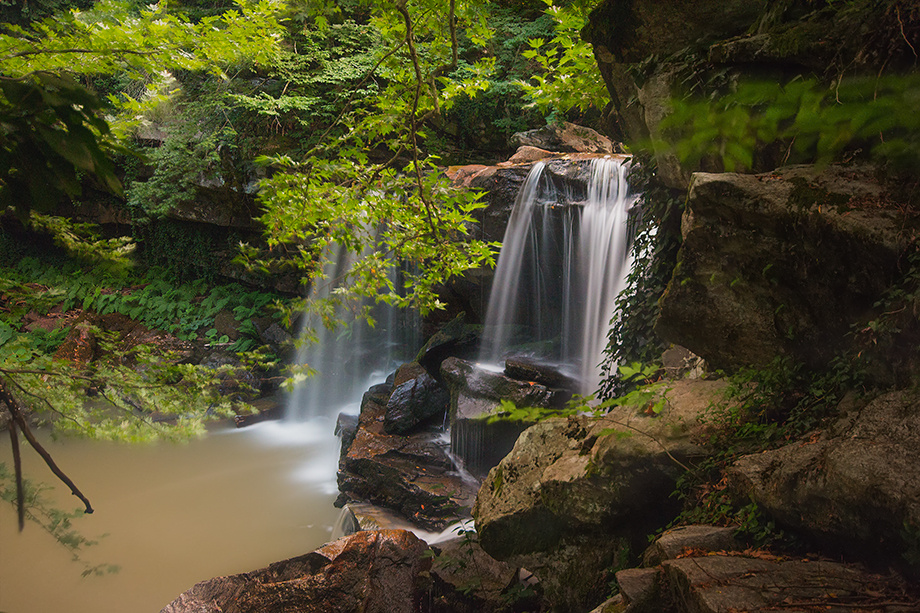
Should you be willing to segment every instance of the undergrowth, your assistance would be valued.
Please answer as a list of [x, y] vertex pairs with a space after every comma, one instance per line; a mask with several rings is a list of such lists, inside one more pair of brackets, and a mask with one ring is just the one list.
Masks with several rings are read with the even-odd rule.
[[726, 376], [728, 383], [720, 398], [712, 402], [703, 415], [705, 438], [700, 442], [711, 454], [680, 477], [673, 495], [683, 501], [684, 510], [669, 526], [698, 523], [736, 527], [738, 534], [756, 546], [795, 545], [794, 538], [777, 527], [771, 518], [753, 502], [739, 499], [728, 487], [725, 470], [742, 456], [780, 447], [815, 431], [833, 412], [847, 393], [857, 392], [865, 387], [864, 374], [857, 361], [841, 357], [834, 360], [827, 371], [815, 372], [787, 357], [779, 357], [763, 368], [744, 368], [734, 375]]
[[239, 338], [228, 347], [233, 351], [249, 351], [261, 344], [251, 318], [272, 312], [278, 297], [272, 293], [247, 288], [236, 283], [211, 286], [201, 279], [175, 285], [163, 269], [153, 268], [143, 272], [114, 272], [84, 267], [75, 262], [54, 258], [24, 257], [9, 266], [0, 266], [0, 293], [5, 296], [0, 323], [0, 345], [14, 333], [28, 333], [42, 352], [52, 352], [66, 335], [66, 330], [28, 332], [23, 327], [23, 317], [30, 313], [66, 312], [76, 308], [103, 314], [119, 313], [150, 328], [167, 331], [182, 340], [206, 339], [214, 343], [228, 344], [231, 340], [225, 335], [219, 335], [214, 326], [217, 315], [222, 311], [231, 311], [238, 323]]

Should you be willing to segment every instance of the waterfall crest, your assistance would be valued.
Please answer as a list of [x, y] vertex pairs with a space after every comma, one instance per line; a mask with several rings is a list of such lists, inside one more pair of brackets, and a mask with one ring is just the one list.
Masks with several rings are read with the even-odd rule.
[[546, 165], [541, 162], [535, 164], [518, 194], [503, 241], [486, 316], [486, 330], [480, 362], [498, 364], [504, 356], [517, 352], [558, 362], [579, 380], [581, 394], [593, 394], [600, 382], [600, 365], [610, 320], [614, 314], [616, 297], [624, 287], [631, 263], [628, 236], [628, 214], [638, 196], [630, 193], [626, 178], [629, 162], [618, 158], [606, 157], [592, 160], [586, 193], [581, 200], [577, 188], [557, 185], [546, 173]]

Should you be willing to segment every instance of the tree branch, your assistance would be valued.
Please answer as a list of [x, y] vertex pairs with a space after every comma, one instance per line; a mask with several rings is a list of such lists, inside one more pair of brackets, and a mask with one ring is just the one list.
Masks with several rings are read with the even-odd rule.
[[418, 155], [418, 144], [417, 137], [418, 125], [416, 116], [420, 99], [422, 86], [424, 82], [421, 69], [420, 62], [414, 42], [413, 27], [412, 21], [406, 6], [406, 0], [403, 0], [397, 4], [397, 11], [402, 15], [406, 30], [406, 41], [416, 77], [416, 84], [412, 108], [410, 114], [410, 124], [413, 164], [419, 198], [424, 205], [429, 224], [433, 231], [437, 231], [433, 216], [432, 207], [425, 195]]
[[19, 443], [16, 428], [16, 422], [9, 423], [9, 431], [11, 442], [11, 447], [14, 463], [14, 468], [16, 491], [16, 503], [18, 522], [18, 527], [20, 532], [24, 531], [25, 513], [25, 494], [22, 475], [21, 457]]
[[[85, 513], [90, 514], [94, 512], [90, 502], [73, 482], [57, 465], [51, 456], [37, 440], [31, 430], [17, 401], [8, 390], [3, 380], [0, 378], [0, 400], [6, 404], [14, 422], [20, 429], [32, 448], [42, 457], [46, 464], [59, 480], [69, 487], [71, 493], [82, 501], [85, 507]], [[17, 491], [17, 496], [21, 495]]]

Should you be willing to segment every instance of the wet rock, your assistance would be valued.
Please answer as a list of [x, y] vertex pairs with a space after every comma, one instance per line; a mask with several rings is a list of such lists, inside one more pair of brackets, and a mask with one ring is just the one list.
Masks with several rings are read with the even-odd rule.
[[546, 150], [560, 152], [601, 153], [623, 153], [622, 147], [592, 129], [567, 122], [552, 124], [530, 131], [515, 133], [511, 138], [511, 145], [515, 147]]
[[742, 549], [742, 545], [734, 536], [735, 529], [731, 528], [705, 525], [692, 525], [673, 528], [664, 532], [646, 551], [643, 556], [643, 565], [648, 566], [656, 566], [667, 560], [675, 559], [682, 555], [692, 551], [698, 553], [712, 551], [734, 551]]
[[683, 240], [674, 274], [660, 303], [662, 308], [654, 330], [665, 340], [680, 344], [706, 360], [713, 368], [736, 369], [743, 365], [763, 366], [777, 356], [788, 356], [821, 368], [846, 345], [851, 324], [870, 315], [873, 305], [894, 278], [904, 245], [896, 209], [886, 202], [883, 187], [873, 180], [871, 169], [833, 166], [816, 176], [810, 167], [791, 167], [768, 174], [754, 175], [696, 173], [682, 225]]
[[391, 435], [386, 433], [384, 426], [387, 398], [385, 394], [366, 393], [363, 398], [356, 437], [340, 460], [338, 476], [339, 489], [346, 501], [368, 502], [393, 510], [415, 524], [429, 529], [440, 530], [460, 517], [467, 516], [475, 495], [474, 485], [466, 481], [455, 471], [446, 450], [446, 446], [437, 433], [419, 433], [407, 435]]
[[828, 429], [808, 440], [790, 444], [778, 449], [742, 458], [729, 469], [728, 474], [732, 487], [771, 514], [780, 525], [806, 533], [833, 551], [896, 564], [911, 560], [917, 569], [917, 536], [920, 532], [920, 470], [915, 457], [920, 444], [920, 394], [901, 390], [883, 395], [863, 406], [855, 405]]
[[571, 393], [530, 381], [519, 381], [499, 373], [480, 368], [469, 362], [455, 358], [449, 358], [441, 364], [441, 376], [451, 391], [452, 409], [458, 396], [458, 415], [465, 417], [478, 415], [496, 406], [498, 400], [509, 400], [518, 406], [526, 406], [561, 407], [571, 398]]
[[384, 420], [384, 430], [389, 434], [404, 434], [434, 418], [439, 426], [443, 423], [449, 405], [450, 397], [445, 388], [425, 372], [416, 362], [412, 371], [413, 377], [401, 382], [402, 368], [397, 374], [395, 386], [387, 402]]
[[[507, 610], [514, 599], [513, 589], [520, 586], [517, 568], [496, 560], [484, 552], [474, 538], [458, 537], [432, 545], [435, 555], [431, 571], [432, 580], [430, 613], [487, 613]], [[524, 603], [517, 602], [518, 608]]]
[[197, 584], [164, 608], [161, 613], [287, 613], [293, 611], [304, 613], [353, 613], [358, 611], [370, 613], [417, 613], [420, 606], [422, 574], [430, 565], [430, 559], [423, 555], [429, 547], [410, 532], [399, 530], [361, 531], [333, 542], [309, 554], [270, 565], [266, 568], [242, 574], [216, 578]]
[[699, 431], [698, 417], [723, 385], [717, 381], [676, 381], [668, 392], [668, 404], [659, 416], [650, 416], [643, 407], [619, 407], [603, 418], [576, 417], [549, 419], [528, 429], [518, 439], [511, 453], [490, 471], [481, 488], [473, 512], [482, 545], [491, 556], [532, 570], [539, 578], [548, 598], [557, 608], [575, 610], [595, 605], [606, 594], [609, 571], [628, 546], [635, 551], [641, 543], [632, 541], [670, 519], [676, 511], [671, 495], [676, 478], [685, 470], [675, 462], [705, 455], [705, 451], [693, 443], [693, 434]]
[[436, 380], [441, 381], [441, 363], [449, 357], [458, 357], [472, 359], [478, 354], [481, 340], [482, 325], [468, 323], [465, 314], [461, 313], [431, 336], [419, 352], [415, 361], [425, 368], [426, 372]]
[[508, 357], [505, 361], [504, 374], [511, 378], [526, 381], [533, 381], [551, 387], [575, 391], [578, 386], [577, 380], [561, 371], [559, 365], [546, 363], [523, 357]]
[[234, 417], [235, 426], [239, 428], [249, 426], [260, 422], [272, 420], [280, 420], [284, 415], [284, 404], [276, 397], [270, 396], [249, 401], [247, 404], [254, 409], [254, 412], [249, 414], [241, 414]]
[[357, 435], [359, 423], [358, 416], [341, 413], [337, 417], [334, 433], [340, 438], [341, 444], [341, 455], [346, 455]]
[[519, 381], [498, 373], [485, 370], [469, 362], [455, 358], [449, 358], [442, 363], [442, 378], [450, 392], [451, 448], [462, 460], [467, 470], [477, 477], [481, 477], [510, 451], [519, 434], [532, 425], [534, 421], [503, 419], [489, 423], [482, 417], [499, 409], [501, 401], [509, 401], [517, 407], [562, 407], [571, 397], [571, 392], [528, 381]]

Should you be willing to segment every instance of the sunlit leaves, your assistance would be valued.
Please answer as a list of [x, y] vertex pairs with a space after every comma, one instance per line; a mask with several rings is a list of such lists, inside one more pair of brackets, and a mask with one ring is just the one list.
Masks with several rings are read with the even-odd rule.
[[[479, 194], [451, 188], [445, 178], [433, 167], [425, 167], [421, 189], [412, 174], [381, 165], [366, 165], [343, 158], [338, 160], [313, 159], [307, 164], [290, 166], [262, 184], [261, 198], [266, 210], [262, 220], [268, 230], [271, 245], [291, 243], [300, 245], [301, 264], [315, 288], [329, 283], [337, 289], [310, 308], [333, 319], [335, 311], [330, 305], [350, 305], [353, 312], [361, 316], [361, 298], [369, 298], [396, 306], [416, 308], [424, 313], [441, 306], [437, 298], [437, 285], [465, 271], [494, 263], [494, 246], [472, 239], [470, 232], [474, 212], [483, 206]], [[330, 265], [335, 258], [342, 259], [342, 248], [353, 255], [350, 268], [331, 273]], [[398, 270], [401, 280], [398, 284], [394, 278]]]
[[[16, 78], [39, 71], [96, 76], [100, 75], [123, 74], [142, 82], [148, 82], [148, 90], [156, 94], [174, 71], [180, 70], [209, 72], [223, 78], [227, 68], [244, 60], [267, 61], [276, 54], [282, 29], [277, 16], [282, 4], [277, 0], [239, 0], [239, 9], [216, 16], [205, 17], [195, 24], [165, 11], [165, 2], [149, 5], [136, 12], [130, 3], [114, 0], [101, 0], [88, 11], [63, 13], [32, 24], [28, 30], [7, 24], [0, 32], [0, 75]], [[137, 114], [158, 100], [156, 95], [140, 100], [124, 95], [114, 101]]]
[[579, 33], [586, 23], [589, 7], [580, 7], [576, 4], [563, 7], [553, 5], [553, 0], [543, 0], [547, 6], [546, 13], [552, 17], [556, 26], [555, 36], [550, 40], [535, 38], [529, 40], [529, 48], [523, 55], [539, 64], [543, 71], [533, 75], [529, 82], [521, 84], [533, 105], [546, 114], [564, 113], [575, 107], [583, 112], [590, 108], [602, 109], [610, 99], [595, 61], [591, 45], [581, 40]]

